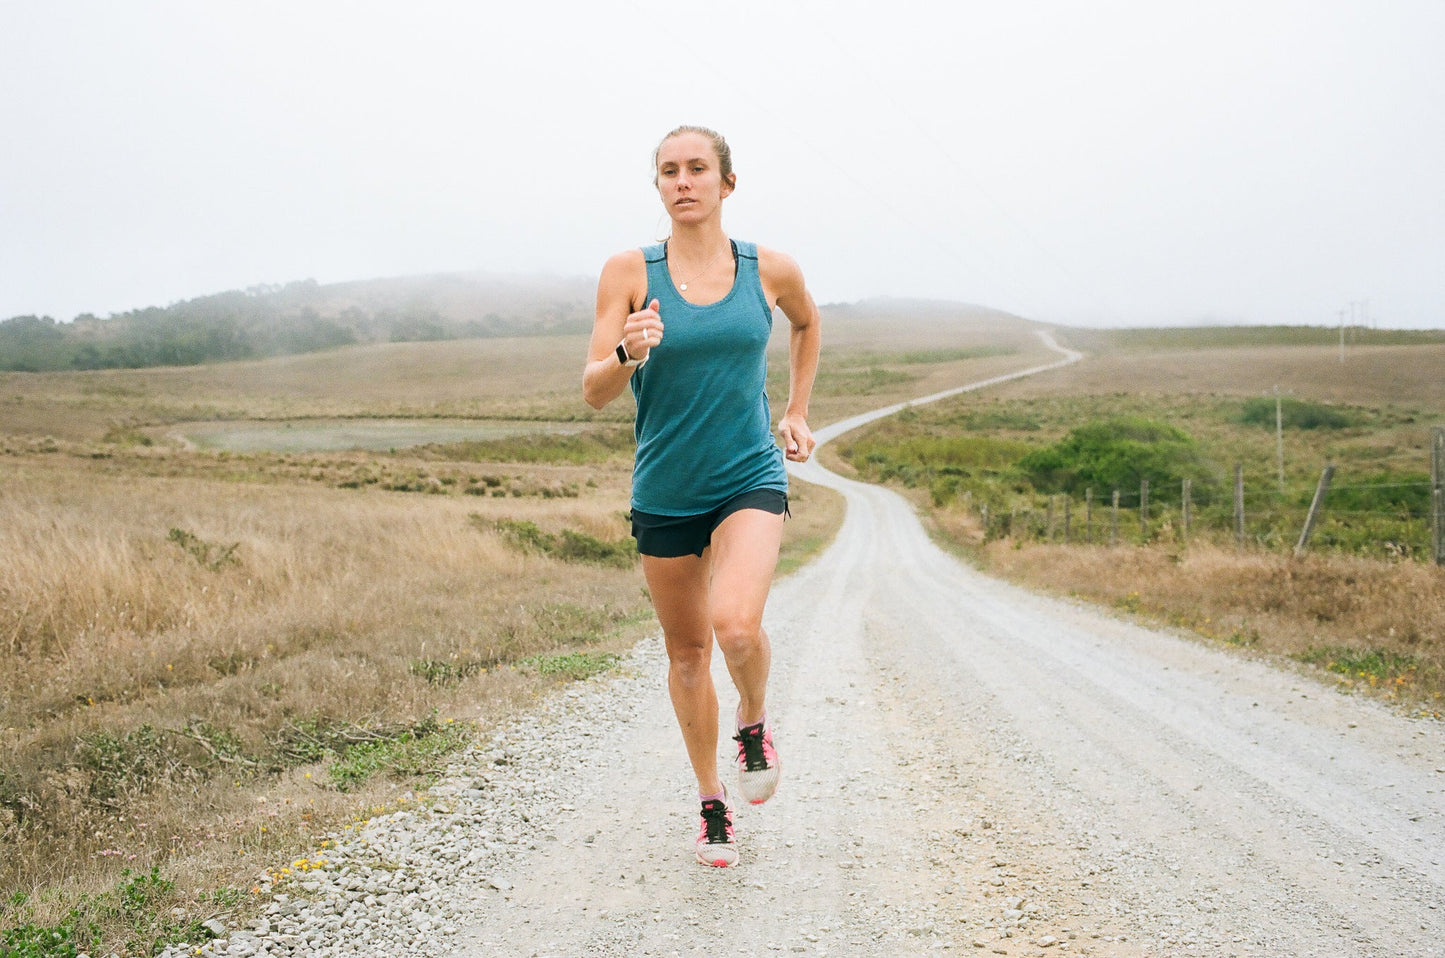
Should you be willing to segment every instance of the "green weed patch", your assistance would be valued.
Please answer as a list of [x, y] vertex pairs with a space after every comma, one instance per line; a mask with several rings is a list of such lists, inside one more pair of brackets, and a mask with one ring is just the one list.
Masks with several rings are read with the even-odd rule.
[[533, 551], [569, 562], [584, 562], [627, 569], [636, 563], [637, 554], [631, 537], [608, 541], [604, 541], [585, 533], [570, 529], [564, 529], [557, 533], [544, 532], [535, 522], [523, 520], [492, 520], [473, 514], [472, 521], [480, 527], [494, 529], [516, 547], [526, 551]]
[[608, 652], [596, 652], [578, 651], [563, 654], [543, 655], [536, 656], [523, 660], [520, 665], [534, 670], [539, 674], [546, 676], [554, 676], [576, 681], [584, 680], [591, 677], [614, 669], [620, 661], [620, 655]]
[[202, 926], [200, 919], [175, 910], [181, 899], [172, 880], [161, 876], [158, 867], [153, 866], [149, 872], [122, 871], [119, 883], [114, 888], [99, 895], [84, 897], [62, 922], [52, 926], [39, 926], [29, 923], [0, 931], [0, 958], [74, 958], [100, 946], [102, 923], [124, 941], [126, 954], [157, 954], [168, 945], [209, 939], [214, 936]]
[[385, 774], [395, 777], [429, 777], [438, 773], [443, 759], [466, 745], [472, 738], [471, 726], [453, 721], [439, 722], [433, 717], [415, 726], [396, 733], [392, 736], [354, 745], [346, 749], [327, 769], [328, 778], [339, 791], [351, 791], [375, 775]]
[[225, 546], [209, 543], [197, 536], [180, 528], [171, 528], [167, 537], [168, 541], [173, 542], [203, 567], [211, 571], [218, 571], [227, 564], [240, 564], [234, 554], [240, 543], [235, 543]]
[[1308, 664], [1318, 665], [1333, 673], [1374, 682], [1385, 682], [1414, 673], [1418, 668], [1418, 661], [1415, 656], [1379, 649], [1315, 648], [1300, 654], [1297, 659]]
[[77, 910], [72, 912], [69, 920], [53, 926], [39, 926], [27, 924], [0, 931], [0, 958], [76, 958], [81, 949], [89, 949], [91, 945], [99, 941], [99, 935], [95, 927], [84, 922]]

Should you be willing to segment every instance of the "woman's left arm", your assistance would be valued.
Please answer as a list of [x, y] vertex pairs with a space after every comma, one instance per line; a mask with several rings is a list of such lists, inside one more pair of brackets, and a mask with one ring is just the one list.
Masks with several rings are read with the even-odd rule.
[[801, 270], [792, 258], [777, 252], [759, 248], [759, 269], [765, 292], [782, 311], [791, 325], [789, 345], [789, 392], [787, 405], [778, 427], [784, 443], [785, 457], [792, 461], [803, 462], [809, 458], [816, 445], [807, 421], [809, 403], [820, 358], [821, 342], [821, 319], [816, 305], [806, 286]]

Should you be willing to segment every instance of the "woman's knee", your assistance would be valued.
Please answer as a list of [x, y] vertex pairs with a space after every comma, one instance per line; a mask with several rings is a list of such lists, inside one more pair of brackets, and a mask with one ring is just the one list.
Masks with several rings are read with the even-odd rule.
[[714, 632], [719, 648], [730, 658], [748, 654], [759, 646], [762, 640], [761, 622], [756, 616], [746, 615], [735, 615], [731, 616], [718, 616], [714, 622]]
[[691, 684], [704, 678], [710, 676], [711, 645], [690, 644], [683, 645], [670, 645], [668, 649], [670, 672], [677, 678], [686, 683]]

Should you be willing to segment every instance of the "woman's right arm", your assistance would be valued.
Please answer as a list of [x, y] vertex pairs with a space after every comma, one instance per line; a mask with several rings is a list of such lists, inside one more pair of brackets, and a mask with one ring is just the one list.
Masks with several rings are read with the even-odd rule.
[[622, 341], [629, 355], [638, 359], [646, 359], [651, 347], [661, 342], [662, 326], [655, 300], [642, 310], [636, 308], [646, 295], [646, 268], [640, 248], [613, 255], [604, 266], [599, 280], [594, 326], [583, 376], [583, 397], [593, 409], [601, 409], [622, 393], [636, 367], [623, 366], [616, 354], [616, 346]]

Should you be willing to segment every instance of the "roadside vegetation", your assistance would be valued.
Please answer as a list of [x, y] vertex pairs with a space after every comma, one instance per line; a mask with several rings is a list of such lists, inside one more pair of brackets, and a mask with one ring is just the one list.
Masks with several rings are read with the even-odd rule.
[[[1168, 388], [1147, 380], [1134, 392], [1096, 390], [1058, 396], [1041, 380], [1020, 396], [968, 395], [901, 413], [843, 438], [830, 453], [846, 471], [907, 490], [932, 514], [940, 533], [985, 567], [1012, 579], [1182, 628], [1221, 644], [1282, 657], [1303, 667], [1322, 670], [1343, 688], [1371, 692], [1437, 718], [1445, 709], [1445, 573], [1431, 561], [1429, 440], [1432, 425], [1445, 424], [1445, 408], [1430, 381], [1419, 384], [1420, 404], [1323, 402], [1305, 395], [1255, 396]], [[1294, 553], [1325, 463], [1336, 464], [1332, 484], [1303, 556]], [[1243, 535], [1237, 536], [1234, 481], [1236, 465], [1243, 473]], [[1409, 399], [1413, 384], [1397, 380], [1400, 399]], [[1229, 387], [1228, 373], [1216, 370], [1216, 387]], [[1328, 353], [1314, 358], [1329, 373]]]

